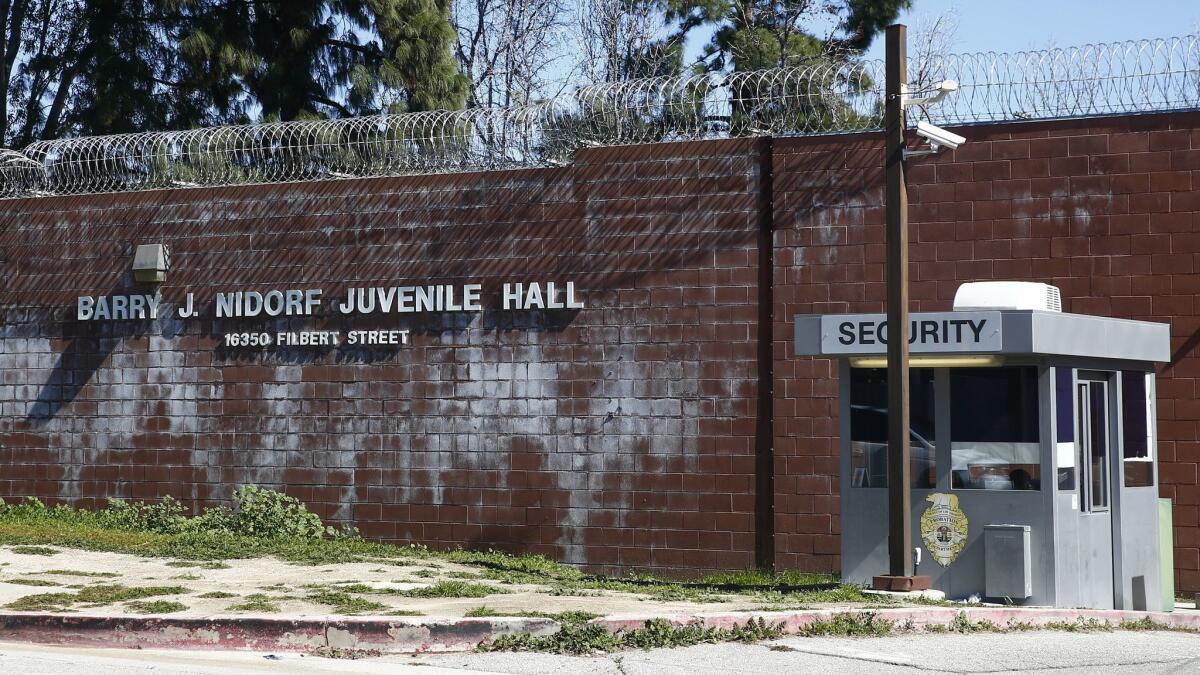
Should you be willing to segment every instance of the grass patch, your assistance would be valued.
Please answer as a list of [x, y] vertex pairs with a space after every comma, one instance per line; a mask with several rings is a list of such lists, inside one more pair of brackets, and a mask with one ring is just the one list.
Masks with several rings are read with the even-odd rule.
[[193, 581], [202, 579], [203, 578], [199, 575], [188, 573], [190, 574], [186, 574], [176, 575], [169, 578], [175, 580], [188, 580]]
[[338, 614], [359, 614], [371, 612], [379, 613], [391, 609], [388, 605], [360, 597], [344, 591], [324, 590], [308, 594], [305, 600], [329, 606]]
[[231, 566], [222, 561], [188, 561], [171, 561], [166, 563], [166, 566], [178, 568], [191, 568], [214, 569], [229, 569]]
[[416, 598], [479, 598], [497, 594], [504, 594], [508, 591], [484, 584], [472, 583], [459, 580], [445, 580], [431, 586], [402, 591], [397, 594], [407, 597]]
[[44, 587], [61, 586], [62, 584], [53, 581], [38, 579], [33, 579], [20, 578], [16, 579], [0, 580], [4, 583], [18, 585]]
[[859, 637], [875, 637], [889, 635], [895, 627], [894, 622], [880, 618], [875, 612], [863, 612], [861, 613], [839, 613], [828, 619], [818, 619], [801, 629], [800, 634], [807, 637], [828, 636]]
[[769, 572], [762, 570], [740, 570], [740, 571], [707, 575], [692, 583], [708, 585], [731, 585], [755, 587], [798, 586], [819, 584], [838, 583], [839, 579], [833, 575], [823, 574], [807, 573], [796, 571]]
[[557, 621], [563, 624], [580, 624], [605, 616], [601, 614], [579, 610], [567, 610], [569, 611], [557, 612], [525, 611], [515, 613], [516, 616], [532, 618], [545, 618]]
[[37, 573], [43, 575], [55, 575], [100, 578], [113, 578], [121, 576], [120, 574], [111, 572], [93, 572], [76, 570], [62, 569], [54, 569]]
[[18, 611], [48, 611], [55, 612], [67, 610], [74, 603], [76, 596], [72, 593], [59, 592], [61, 593], [47, 593], [24, 596], [5, 605], [6, 608]]
[[92, 604], [107, 604], [156, 596], [182, 594], [190, 592], [187, 588], [176, 586], [144, 587], [128, 587], [121, 585], [98, 585], [86, 587], [76, 594], [77, 601]]
[[237, 597], [236, 594], [223, 591], [210, 591], [196, 596], [196, 597], [208, 599], [221, 599]]
[[11, 551], [16, 554], [27, 555], [36, 555], [47, 556], [56, 554], [60, 551], [45, 546], [29, 545], [20, 545], [12, 547]]
[[22, 611], [63, 611], [78, 603], [82, 603], [92, 607], [156, 596], [187, 593], [188, 589], [181, 587], [127, 587], [120, 585], [98, 585], [85, 587], [74, 593], [50, 593], [25, 596], [4, 606], [7, 608]]
[[243, 602], [229, 606], [228, 609], [232, 611], [244, 611], [270, 613], [276, 613], [280, 611], [279, 607], [270, 596], [260, 593], [257, 593], [246, 596]]
[[581, 624], [603, 616], [602, 614], [578, 610], [572, 610], [560, 612], [526, 611], [500, 612], [484, 605], [474, 608], [464, 613], [464, 617], [477, 618], [504, 616], [509, 617], [544, 618], [553, 620], [563, 624]]
[[166, 614], [186, 610], [188, 607], [182, 603], [168, 600], [140, 601], [134, 601], [126, 602], [125, 606], [133, 612], [141, 614]]
[[560, 654], [583, 655], [627, 649], [647, 649], [691, 646], [704, 643], [717, 643], [735, 641], [746, 643], [779, 638], [783, 633], [782, 625], [771, 625], [760, 619], [751, 619], [745, 624], [730, 629], [704, 626], [699, 623], [676, 625], [662, 619], [652, 619], [638, 629], [610, 631], [602, 625], [582, 623], [566, 624], [555, 635], [539, 636], [527, 634], [503, 635], [480, 645], [477, 650], [486, 652], [503, 651], [533, 651]]
[[413, 572], [412, 574], [417, 577], [422, 578], [432, 578], [438, 576], [436, 572], [428, 569], [420, 569]]

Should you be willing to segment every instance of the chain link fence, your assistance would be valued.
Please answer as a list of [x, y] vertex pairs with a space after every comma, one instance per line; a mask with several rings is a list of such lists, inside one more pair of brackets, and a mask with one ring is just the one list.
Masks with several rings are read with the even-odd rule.
[[[883, 106], [884, 62], [866, 61], [809, 65], [752, 72], [656, 78], [588, 86], [535, 105], [373, 116], [335, 120], [275, 123], [40, 141], [20, 151], [0, 150], [0, 197], [79, 194], [181, 187], [213, 186], [548, 166], [569, 163], [576, 148], [729, 137], [833, 134], [880, 129]], [[936, 104], [912, 112], [910, 123], [920, 117], [941, 125], [1146, 113], [1200, 108], [1200, 35], [1021, 52], [952, 54], [910, 64], [910, 93], [919, 96], [945, 78], [958, 81], [960, 89]]]

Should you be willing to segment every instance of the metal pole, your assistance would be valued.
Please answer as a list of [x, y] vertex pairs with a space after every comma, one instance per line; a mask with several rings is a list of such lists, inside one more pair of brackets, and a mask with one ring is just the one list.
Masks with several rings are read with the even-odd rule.
[[886, 101], [885, 106], [886, 230], [888, 424], [888, 529], [889, 575], [896, 577], [912, 577], [914, 573], [911, 548], [910, 443], [908, 312], [908, 207], [903, 160], [905, 121], [903, 98], [907, 76], [906, 51], [906, 25], [896, 24], [886, 28]]

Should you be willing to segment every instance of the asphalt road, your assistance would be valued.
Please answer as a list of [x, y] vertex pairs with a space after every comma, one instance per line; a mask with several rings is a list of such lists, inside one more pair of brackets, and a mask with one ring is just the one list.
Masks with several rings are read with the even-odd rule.
[[570, 657], [540, 654], [463, 654], [414, 657], [398, 656], [356, 660], [335, 660], [285, 653], [269, 659], [262, 653], [91, 649], [0, 643], [0, 672], [34, 675], [186, 674], [223, 675], [271, 673], [372, 673], [440, 675], [459, 673], [551, 674], [556, 673], [619, 675], [705, 673], [822, 673], [888, 675], [894, 673], [974, 673], [1015, 672], [1180, 674], [1200, 673], [1200, 636], [1194, 634], [1157, 632], [1072, 633], [1039, 631], [1022, 633], [959, 635], [921, 635], [863, 639], [789, 638], [756, 645], [724, 644], [666, 650], [632, 651], [596, 657]]

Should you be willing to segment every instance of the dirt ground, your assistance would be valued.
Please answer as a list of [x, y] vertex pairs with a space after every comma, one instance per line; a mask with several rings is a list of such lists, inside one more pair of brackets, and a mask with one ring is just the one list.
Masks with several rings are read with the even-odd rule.
[[[306, 617], [345, 614], [376, 615], [406, 614], [456, 618], [484, 606], [495, 616], [516, 616], [533, 612], [585, 611], [601, 616], [677, 614], [758, 610], [779, 602], [760, 595], [710, 595], [695, 600], [653, 599], [644, 594], [586, 588], [566, 589], [483, 578], [482, 569], [438, 560], [395, 560], [310, 566], [263, 558], [215, 562], [185, 561], [51, 547], [0, 546], [0, 606], [6, 611], [21, 610], [11, 603], [40, 594], [77, 594], [100, 586], [101, 596], [112, 595], [113, 586], [137, 589], [166, 587], [171, 590], [129, 602], [128, 598], [95, 602], [67, 601], [60, 607], [41, 607], [36, 610], [120, 616], [148, 613], [197, 618], [229, 615]], [[476, 592], [491, 592], [483, 597], [408, 597], [402, 593], [438, 586], [439, 582], [470, 584]], [[140, 603], [167, 601], [183, 605], [153, 610]], [[455, 594], [453, 585], [444, 592]], [[832, 607], [838, 604], [806, 605]]]

